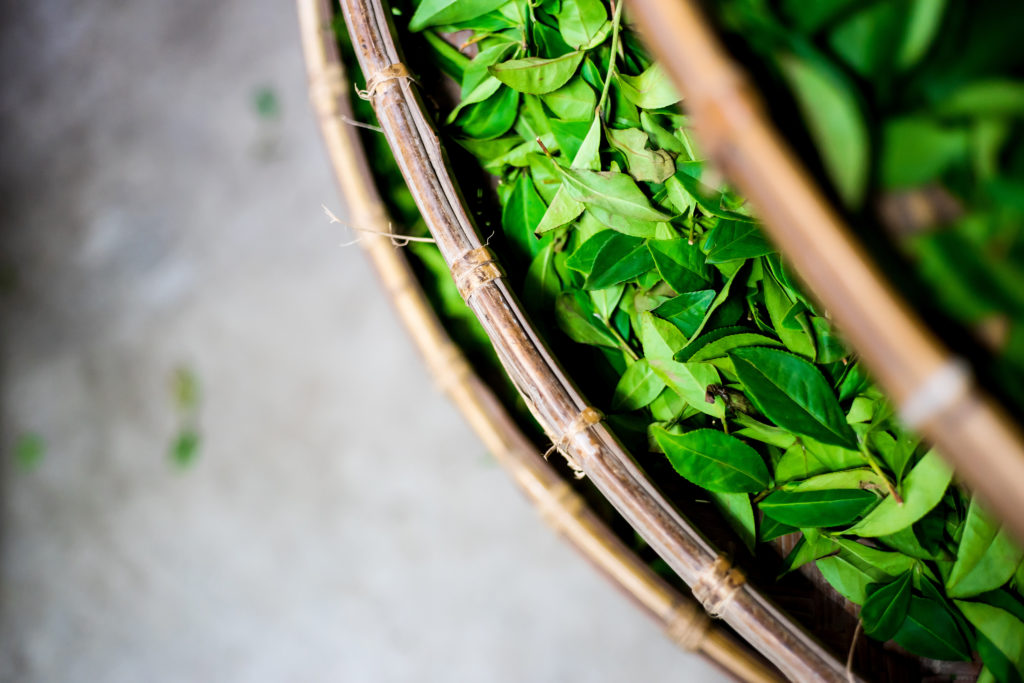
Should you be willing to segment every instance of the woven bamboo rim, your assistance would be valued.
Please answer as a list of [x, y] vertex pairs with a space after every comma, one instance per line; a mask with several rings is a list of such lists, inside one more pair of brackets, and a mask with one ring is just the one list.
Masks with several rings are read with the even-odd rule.
[[702, 147], [756, 207], [764, 227], [817, 298], [826, 306], [840, 329], [911, 426], [927, 438], [1015, 533], [1024, 542], [1024, 436], [1005, 410], [975, 384], [965, 362], [952, 355], [880, 273], [770, 123], [743, 75], [732, 63], [693, 0], [630, 0], [632, 15], [641, 26], [644, 38], [686, 98], [687, 111], [694, 119]]
[[[436, 317], [405, 260], [388, 238], [370, 234], [361, 240], [405, 324], [424, 357], [434, 379], [469, 421], [473, 429], [538, 509], [543, 518], [649, 614], [659, 622], [670, 639], [685, 650], [699, 653], [739, 679], [753, 683], [769, 683], [780, 680], [768, 664], [707, 618], [699, 603], [675, 590], [628, 549], [530, 444], [492, 393], [472, 371], [460, 350], [454, 345]], [[364, 151], [354, 128], [346, 123], [352, 120], [347, 82], [331, 26], [333, 13], [331, 0], [297, 0], [300, 28], [310, 84], [310, 93], [332, 165], [353, 224], [378, 232], [389, 232], [388, 218], [371, 178]]]
[[[586, 476], [703, 601], [707, 609], [724, 620], [791, 679], [841, 681], [853, 679], [845, 667], [793, 621], [741, 577], [694, 526], [682, 517], [647, 479], [609, 429], [602, 422], [580, 424], [590, 408], [535, 333], [503, 277], [493, 274], [474, 287], [466, 301], [486, 330], [505, 369], [552, 442]], [[362, 69], [370, 85], [367, 94], [417, 204], [449, 267], [456, 270], [465, 258], [482, 254], [482, 243], [449, 170], [443, 149], [411, 82], [395, 65], [403, 64], [388, 14], [378, 0], [342, 0], [341, 6]]]

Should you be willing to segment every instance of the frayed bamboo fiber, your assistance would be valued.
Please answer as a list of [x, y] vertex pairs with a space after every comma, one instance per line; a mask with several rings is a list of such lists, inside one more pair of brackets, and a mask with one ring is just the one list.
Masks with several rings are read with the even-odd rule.
[[[496, 277], [476, 288], [468, 303], [488, 334], [505, 369], [548, 436], [569, 456], [591, 481], [689, 586], [714, 579], [729, 581], [737, 578], [709, 542], [665, 500], [603, 423], [597, 423], [566, 438], [577, 418], [588, 406], [529, 324], [503, 277]], [[376, 75], [404, 63], [395, 43], [388, 12], [375, 0], [344, 0], [340, 3], [363, 73], [376, 86], [370, 100], [417, 204], [449, 267], [483, 245], [450, 173], [441, 144], [408, 77], [378, 81]], [[730, 589], [729, 600], [716, 600], [722, 616], [736, 631], [791, 678], [801, 680], [848, 681], [846, 667], [748, 583]]]
[[686, 98], [683, 103], [694, 121], [701, 146], [753, 204], [768, 233], [816, 297], [825, 305], [834, 321], [911, 426], [936, 445], [941, 453], [1020, 539], [1024, 539], [1024, 441], [1019, 426], [974, 381], [965, 363], [951, 354], [879, 272], [774, 129], [741, 73], [730, 61], [693, 0], [630, 0], [628, 7], [642, 29], [643, 37]]
[[[427, 361], [434, 378], [464, 414], [480, 438], [523, 489], [548, 524], [567, 537], [597, 568], [618, 584], [622, 590], [661, 623], [670, 638], [685, 649], [701, 653], [738, 679], [755, 683], [767, 683], [780, 680], [768, 664], [706, 618], [697, 602], [677, 592], [634, 555], [588, 507], [580, 496], [542, 459], [486, 386], [479, 380], [439, 323], [401, 254], [387, 237], [368, 236], [361, 240], [402, 318]], [[348, 88], [331, 25], [331, 0], [298, 0], [300, 26], [309, 76], [311, 97], [334, 169], [353, 223], [381, 233], [389, 233], [387, 217], [375, 188], [357, 134], [352, 125]]]

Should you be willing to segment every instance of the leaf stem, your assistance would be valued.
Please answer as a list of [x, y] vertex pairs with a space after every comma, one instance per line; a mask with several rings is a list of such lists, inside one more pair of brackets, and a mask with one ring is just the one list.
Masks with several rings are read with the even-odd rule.
[[630, 347], [628, 343], [615, 328], [614, 324], [610, 321], [605, 321], [608, 328], [616, 339], [621, 349], [625, 352], [635, 361], [639, 360], [639, 357], [634, 350]]
[[902, 506], [904, 502], [892, 481], [883, 472], [877, 460], [867, 447], [866, 440], [862, 440], [859, 444], [859, 449], [867, 460], [872, 469], [884, 482], [889, 493], [897, 503], [898, 505]]
[[622, 8], [624, 4], [624, 0], [618, 0], [614, 5], [612, 24], [612, 36], [611, 49], [609, 57], [609, 63], [600, 98], [596, 108], [598, 115], [602, 113], [608, 97], [610, 89], [611, 81], [615, 71], [616, 57], [618, 50], [620, 25]]

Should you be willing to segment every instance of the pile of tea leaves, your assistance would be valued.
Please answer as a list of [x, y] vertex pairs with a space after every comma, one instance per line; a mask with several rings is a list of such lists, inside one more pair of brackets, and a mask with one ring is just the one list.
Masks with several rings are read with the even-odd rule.
[[618, 427], [640, 431], [648, 450], [668, 460], [681, 477], [707, 491], [741, 540], [757, 553], [775, 552], [761, 545], [790, 533], [801, 538], [784, 563], [787, 572], [812, 562], [838, 593], [860, 606], [864, 633], [926, 658], [967, 661], [978, 654], [990, 679], [1019, 681], [1024, 669], [1024, 609], [1020, 547], [958, 482], [939, 456], [899, 424], [892, 408], [833, 330], [824, 312], [800, 290], [745, 204], [703, 160], [673, 87], [624, 23], [622, 7], [595, 0], [425, 0], [396, 15], [396, 22], [426, 36], [436, 63], [460, 85], [460, 102], [439, 121], [443, 133], [467, 151], [495, 178], [501, 214], [481, 218], [501, 227], [499, 255], [517, 292], [534, 318], [574, 344], [588, 347], [594, 375], [610, 378], [602, 390], [587, 389]]

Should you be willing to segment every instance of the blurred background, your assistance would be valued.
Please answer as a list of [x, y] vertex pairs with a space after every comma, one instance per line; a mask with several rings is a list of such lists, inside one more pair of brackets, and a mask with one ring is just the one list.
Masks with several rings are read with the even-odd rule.
[[714, 680], [718, 673], [670, 645], [657, 628], [543, 524], [430, 381], [358, 248], [340, 246], [354, 237], [325, 219], [322, 202], [344, 216], [308, 102], [294, 6], [289, 2], [156, 2], [41, 0], [2, 3], [0, 31], [0, 230], [0, 452], [2, 468], [0, 678], [4, 681], [528, 681]]

